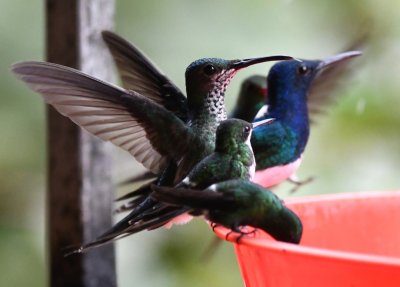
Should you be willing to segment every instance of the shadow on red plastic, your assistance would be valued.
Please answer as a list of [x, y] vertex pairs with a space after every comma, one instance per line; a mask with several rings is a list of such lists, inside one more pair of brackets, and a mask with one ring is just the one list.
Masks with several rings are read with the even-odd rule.
[[[369, 192], [367, 193], [358, 193], [314, 196], [305, 198], [290, 199], [286, 201], [287, 206], [296, 212], [302, 220], [304, 227], [303, 237], [299, 245], [289, 244], [276, 241], [262, 231], [257, 231], [255, 238], [243, 237], [238, 245], [235, 241], [236, 235], [231, 234], [227, 240], [233, 241], [239, 264], [245, 283], [247, 287], [338, 287], [346, 286], [357, 287], [370, 287], [374, 286], [395, 287], [400, 287], [400, 192]], [[214, 229], [218, 236], [224, 239], [229, 230], [221, 227]]]

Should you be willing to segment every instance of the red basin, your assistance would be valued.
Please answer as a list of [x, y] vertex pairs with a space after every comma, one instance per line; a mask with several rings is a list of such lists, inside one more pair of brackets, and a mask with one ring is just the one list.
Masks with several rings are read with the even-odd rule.
[[[400, 192], [368, 192], [360, 193], [324, 195], [286, 200], [286, 205], [296, 212], [302, 220], [304, 230], [300, 245], [289, 244], [276, 241], [264, 232], [258, 231], [254, 238], [246, 237], [241, 239], [240, 244], [236, 244], [234, 235], [228, 237], [233, 243], [246, 287], [340, 287], [344, 286], [359, 287], [400, 287]], [[224, 239], [228, 230], [224, 228], [215, 228], [217, 235]]]

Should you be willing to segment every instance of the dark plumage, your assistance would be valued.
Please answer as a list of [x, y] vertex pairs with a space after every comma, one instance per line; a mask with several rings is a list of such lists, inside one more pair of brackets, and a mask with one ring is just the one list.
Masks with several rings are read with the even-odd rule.
[[264, 230], [277, 240], [292, 243], [299, 243], [302, 235], [302, 225], [300, 220], [295, 213], [288, 209], [278, 197], [272, 192], [256, 184], [244, 179], [237, 179], [217, 183], [203, 190], [198, 190], [179, 188], [153, 186], [154, 193], [152, 195], [154, 198], [172, 205], [185, 206], [189, 212], [198, 215], [203, 215], [212, 222], [229, 228], [236, 232], [243, 233], [240, 228], [247, 225]]

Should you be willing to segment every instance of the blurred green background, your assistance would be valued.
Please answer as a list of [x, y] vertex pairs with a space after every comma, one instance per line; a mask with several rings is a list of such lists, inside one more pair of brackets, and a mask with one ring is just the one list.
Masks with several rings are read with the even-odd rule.
[[[348, 0], [315, 1], [309, 0], [255, 1], [140, 1], [117, 0], [116, 31], [139, 46], [169, 76], [184, 90], [184, 70], [192, 60], [203, 57], [239, 58], [278, 53], [304, 58], [319, 58], [338, 52], [366, 29], [371, 35], [368, 49], [363, 57], [356, 60], [358, 64], [353, 76], [343, 87], [340, 98], [327, 115], [320, 118], [317, 125], [313, 126], [310, 140], [299, 175], [303, 178], [314, 175], [317, 180], [298, 191], [297, 196], [325, 193], [373, 190], [392, 190], [400, 188], [400, 95], [400, 29], [399, 20], [400, 2], [396, 0], [366, 1]], [[45, 125], [44, 106], [39, 97], [31, 93], [9, 73], [8, 66], [19, 60], [44, 59], [44, 1], [0, 0], [0, 127], [1, 131], [0, 152], [0, 286], [47, 286], [45, 240]], [[207, 264], [199, 260], [213, 234], [202, 220], [196, 220], [189, 225], [132, 236], [117, 243], [119, 286], [243, 286], [232, 249], [227, 242]], [[227, 91], [227, 106], [231, 107], [242, 79], [253, 73], [267, 74], [267, 65], [259, 65], [238, 74]], [[137, 169], [129, 155], [115, 150], [114, 173], [117, 180]], [[285, 184], [276, 191], [285, 197], [291, 186]]]

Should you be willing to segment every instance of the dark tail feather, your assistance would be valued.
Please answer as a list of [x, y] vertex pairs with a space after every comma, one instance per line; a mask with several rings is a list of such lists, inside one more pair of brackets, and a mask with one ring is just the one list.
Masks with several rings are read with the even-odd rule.
[[137, 222], [137, 218], [141, 216], [142, 213], [147, 211], [151, 209], [157, 202], [150, 198], [146, 198], [145, 200], [130, 212], [130, 213], [117, 223], [109, 230], [101, 235], [100, 238], [109, 236], [111, 234], [116, 234], [121, 233], [127, 228], [131, 225], [131, 222]]
[[122, 181], [117, 185], [122, 186], [129, 184], [134, 183], [138, 181], [142, 181], [152, 179], [156, 180], [156, 176], [151, 172], [146, 172], [133, 176], [127, 179]]
[[153, 192], [150, 196], [155, 199], [169, 204], [176, 205], [186, 206], [195, 209], [202, 209], [219, 208], [228, 206], [234, 203], [235, 199], [227, 192], [223, 193], [217, 192], [210, 190], [199, 190], [184, 188], [174, 188], [162, 186], [151, 185]]
[[154, 182], [149, 182], [151, 183], [146, 184], [135, 190], [123, 196], [116, 199], [114, 200], [116, 201], [120, 201], [125, 200], [130, 198], [134, 198], [123, 204], [116, 209], [115, 209], [114, 213], [120, 213], [134, 209], [138, 207], [142, 204], [148, 199], [150, 194], [152, 191], [150, 187], [150, 185]]
[[116, 214], [131, 210], [143, 203], [147, 198], [146, 194], [137, 198], [131, 200], [121, 205], [117, 208], [114, 210], [114, 214]]
[[175, 217], [182, 214], [182, 210], [174, 210], [174, 211], [164, 214], [161, 216], [145, 222], [129, 226], [120, 232], [116, 233], [111, 233], [107, 232], [108, 235], [101, 236], [96, 240], [92, 242], [79, 246], [68, 247], [66, 250], [65, 256], [70, 256], [68, 255], [83, 253], [91, 249], [110, 243], [114, 241], [147, 229], [147, 230], [151, 230], [162, 226]]
[[169, 205], [155, 200], [149, 197], [148, 197], [125, 217], [115, 225], [109, 230], [100, 236], [100, 238], [109, 236], [113, 234], [120, 234], [124, 232], [128, 228], [132, 226], [137, 224], [141, 224], [141, 222], [145, 222], [152, 221], [156, 218], [160, 218], [165, 216], [166, 214], [170, 214], [175, 213], [179, 215], [184, 213], [188, 210], [183, 208]]
[[[162, 186], [151, 185], [151, 188], [153, 191], [152, 197], [157, 200], [170, 204], [175, 205], [185, 205], [191, 200], [188, 200], [186, 195], [191, 191], [190, 189], [182, 188], [178, 188]], [[199, 192], [201, 191], [196, 191]]]
[[157, 183], [155, 179], [153, 182], [147, 183], [143, 185], [137, 189], [122, 196], [114, 200], [116, 201], [120, 201], [135, 197], [139, 196], [148, 195], [152, 192], [151, 187], [150, 189], [151, 184]]

